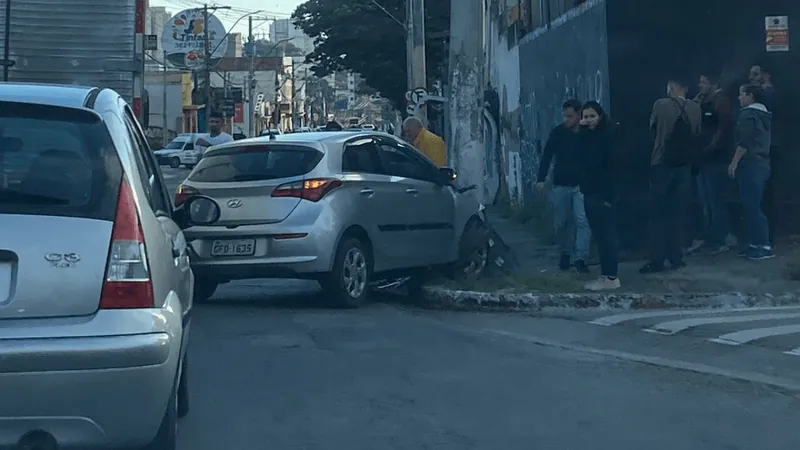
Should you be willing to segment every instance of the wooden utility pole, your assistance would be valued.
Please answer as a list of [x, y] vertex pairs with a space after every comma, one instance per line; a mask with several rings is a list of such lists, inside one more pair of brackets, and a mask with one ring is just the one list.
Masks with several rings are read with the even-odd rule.
[[[407, 43], [407, 61], [409, 76], [409, 83], [408, 90], [411, 91], [418, 88], [423, 88], [427, 90], [426, 63], [425, 40], [425, 13], [424, 0], [406, 0], [406, 21]], [[427, 124], [426, 106], [423, 106], [417, 109], [417, 114], [424, 124]]]

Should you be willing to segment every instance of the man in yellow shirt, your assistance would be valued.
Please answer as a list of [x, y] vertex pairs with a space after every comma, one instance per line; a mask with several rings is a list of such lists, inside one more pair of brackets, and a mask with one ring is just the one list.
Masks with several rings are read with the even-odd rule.
[[420, 119], [414, 116], [410, 116], [403, 121], [403, 137], [432, 161], [439, 168], [447, 166], [447, 150], [445, 142], [440, 137], [426, 129]]

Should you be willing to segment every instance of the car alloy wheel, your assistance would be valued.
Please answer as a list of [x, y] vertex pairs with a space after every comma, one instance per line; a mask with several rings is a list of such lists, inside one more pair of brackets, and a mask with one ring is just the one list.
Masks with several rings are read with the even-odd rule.
[[368, 271], [366, 259], [361, 249], [352, 246], [345, 255], [342, 271], [343, 285], [348, 295], [352, 298], [359, 298], [367, 288], [368, 276]]

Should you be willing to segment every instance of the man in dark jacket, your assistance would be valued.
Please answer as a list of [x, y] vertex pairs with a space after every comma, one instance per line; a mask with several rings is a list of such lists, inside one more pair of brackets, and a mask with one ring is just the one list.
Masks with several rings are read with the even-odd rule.
[[728, 168], [728, 175], [737, 181], [747, 224], [747, 241], [740, 254], [752, 260], [768, 259], [774, 257], [770, 243], [768, 220], [761, 208], [765, 187], [770, 175], [770, 154], [772, 127], [772, 114], [763, 103], [764, 91], [760, 86], [746, 85], [740, 88], [739, 100], [742, 107], [738, 119], [736, 129], [736, 150]]
[[734, 149], [733, 136], [735, 124], [729, 99], [719, 86], [715, 78], [710, 75], [702, 75], [699, 84], [700, 92], [694, 100], [701, 106], [702, 114], [700, 141], [702, 153], [698, 163], [699, 173], [698, 180], [700, 195], [708, 217], [703, 232], [703, 246], [696, 249], [712, 254], [718, 254], [729, 250], [727, 243], [727, 237], [730, 231], [729, 211], [727, 205], [728, 193], [731, 182], [727, 175], [727, 168], [732, 158]]
[[591, 233], [585, 212], [583, 195], [579, 188], [582, 172], [582, 165], [578, 134], [580, 130], [581, 111], [582, 105], [578, 100], [569, 100], [563, 104], [562, 111], [563, 123], [555, 127], [550, 134], [541, 159], [537, 179], [537, 189], [544, 191], [553, 160], [555, 161], [552, 173], [550, 196], [561, 255], [559, 266], [561, 270], [569, 270], [572, 260], [579, 273], [588, 273], [587, 260], [591, 238]]

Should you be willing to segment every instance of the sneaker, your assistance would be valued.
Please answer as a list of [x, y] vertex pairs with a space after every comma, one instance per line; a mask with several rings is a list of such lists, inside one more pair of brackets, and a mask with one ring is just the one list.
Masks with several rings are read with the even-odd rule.
[[742, 245], [744, 246], [740, 246], [737, 250], [737, 256], [744, 257], [745, 257], [749, 254], [751, 247], [748, 245]]
[[690, 244], [687, 248], [685, 253], [690, 254], [694, 253], [700, 249], [705, 245], [705, 241], [703, 240], [694, 240], [691, 245]]
[[583, 287], [587, 290], [594, 291], [613, 290], [621, 287], [621, 284], [619, 278], [610, 278], [605, 276], [601, 276], [596, 280], [588, 283]]
[[679, 270], [686, 267], [687, 266], [685, 262], [682, 260], [680, 260], [676, 262], [670, 262], [670, 269], [673, 270]]
[[580, 274], [586, 274], [590, 273], [590, 271], [587, 265], [584, 260], [576, 260], [573, 266], [575, 267], [576, 271]]
[[762, 247], [750, 247], [746, 255], [747, 259], [752, 260], [761, 260], [773, 258], [775, 256], [771, 249]]
[[560, 270], [565, 271], [569, 270], [570, 268], [570, 255], [568, 254], [562, 254], [560, 258], [559, 266]]
[[729, 251], [732, 249], [727, 245], [720, 245], [718, 246], [708, 246], [705, 252], [708, 255], [713, 256], [721, 254]]

